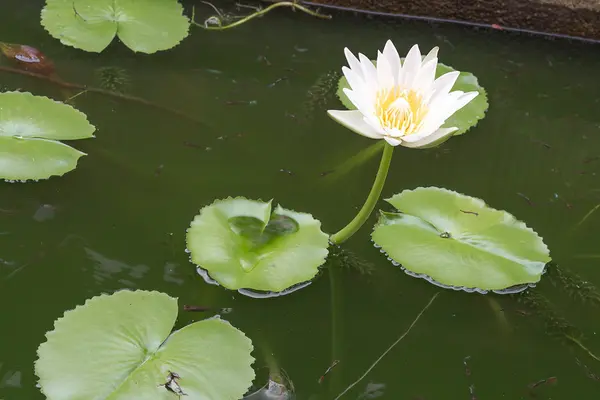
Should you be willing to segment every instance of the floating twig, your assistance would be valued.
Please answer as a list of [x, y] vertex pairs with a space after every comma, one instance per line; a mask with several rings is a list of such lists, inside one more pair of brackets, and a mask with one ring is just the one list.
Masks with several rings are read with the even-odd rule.
[[471, 397], [469, 398], [472, 400], [476, 400], [478, 399], [475, 393], [475, 387], [472, 383], [469, 387], [469, 392]]
[[460, 211], [466, 214], [471, 214], [477, 216], [479, 215], [479, 213], [471, 211], [466, 210], [462, 210], [462, 208]]
[[286, 76], [284, 76], [277, 79], [273, 82], [268, 85], [268, 88], [272, 88], [273, 87], [279, 83], [283, 81], [288, 79], [288, 77]]
[[590, 210], [574, 227], [573, 229], [577, 228], [578, 227], [584, 223], [599, 207], [600, 209], [600, 203], [599, 203]]
[[466, 356], [463, 360], [463, 364], [465, 368], [465, 376], [467, 376], [467, 377], [471, 376], [471, 370], [468, 364], [468, 360], [472, 357], [470, 356]]
[[532, 142], [540, 145], [548, 149], [550, 149], [552, 148], [549, 144], [536, 139], [531, 139]]
[[591, 379], [595, 381], [599, 381], [600, 383], [600, 376], [599, 376], [592, 371], [589, 367], [582, 362], [581, 362], [576, 356], [575, 361], [579, 367], [580, 366], [584, 371], [586, 376]]
[[421, 317], [424, 313], [431, 305], [436, 298], [441, 292], [436, 292], [427, 304], [421, 311], [414, 320], [409, 327], [392, 345], [388, 347], [374, 363], [366, 370], [364, 374], [351, 384], [334, 399], [335, 400], [339, 399], [350, 390], [366, 377], [369, 373], [397, 344], [404, 339], [416, 324]]
[[531, 199], [524, 194], [519, 192], [518, 192], [517, 191], [517, 195], [525, 199], [530, 206], [534, 206], [534, 203], [530, 200]]
[[600, 357], [597, 356], [593, 353], [585, 346], [583, 344], [580, 340], [570, 335], [565, 335], [566, 338], [570, 340], [584, 351], [591, 357], [597, 361], [600, 361]]
[[188, 305], [184, 305], [183, 308], [184, 311], [198, 312], [202, 312], [209, 311], [212, 309], [211, 307], [203, 306]]
[[327, 369], [319, 379], [318, 382], [320, 384], [322, 383], [325, 377], [340, 361], [338, 360], [334, 360], [333, 362]]
[[530, 390], [542, 385], [544, 385], [553, 384], [557, 382], [557, 377], [553, 377], [555, 376], [540, 380], [536, 382], [529, 384], [528, 387]]
[[226, 100], [224, 104], [230, 106], [247, 105], [249, 106], [258, 104], [256, 100], [248, 100], [250, 101], [242, 100]]

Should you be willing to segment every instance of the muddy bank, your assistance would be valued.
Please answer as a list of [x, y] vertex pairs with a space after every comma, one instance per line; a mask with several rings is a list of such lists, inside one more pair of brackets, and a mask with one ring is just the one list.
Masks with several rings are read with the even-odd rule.
[[496, 26], [530, 30], [553, 34], [576, 36], [591, 39], [600, 40], [600, 0], [313, 0], [309, 3], [315, 3], [364, 10], [448, 19], [487, 24]]

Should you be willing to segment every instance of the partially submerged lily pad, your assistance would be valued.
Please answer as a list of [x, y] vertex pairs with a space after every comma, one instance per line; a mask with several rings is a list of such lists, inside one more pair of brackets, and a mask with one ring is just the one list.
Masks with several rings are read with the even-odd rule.
[[252, 350], [252, 343], [243, 333], [220, 318], [212, 318], [191, 324], [171, 333], [177, 317], [177, 300], [163, 293], [125, 290], [109, 295], [101, 295], [88, 300], [85, 304], [67, 312], [55, 322], [54, 330], [46, 334], [47, 341], [39, 346], [35, 370], [42, 391], [49, 400], [104, 399], [173, 400], [178, 393], [188, 399], [211, 399], [238, 400], [244, 395], [254, 378]]
[[309, 214], [292, 211], [278, 206], [272, 211], [271, 203], [238, 198], [226, 198], [204, 207], [192, 222], [187, 232], [187, 247], [191, 255], [191, 261], [204, 270], [215, 281], [226, 288], [247, 293], [244, 289], [277, 293], [306, 282], [315, 277], [328, 254], [328, 235], [321, 231], [319, 222]]
[[187, 17], [183, 15], [183, 6], [176, 0], [147, 0], [143, 1], [121, 0], [47, 0], [46, 5], [41, 14], [41, 22], [45, 29], [54, 37], [60, 40], [63, 44], [91, 52], [101, 52], [111, 43], [116, 35], [128, 47], [135, 52], [152, 53], [174, 47], [188, 35], [189, 21]]
[[43, 97], [24, 92], [6, 92], [0, 94], [0, 179], [19, 181], [47, 179], [51, 176], [59, 176], [76, 168], [79, 158], [85, 154], [57, 140], [72, 140], [92, 138], [96, 128], [89, 123], [85, 115], [71, 106]]
[[[477, 91], [480, 93], [465, 106], [448, 118], [442, 127], [444, 128], [453, 127], [459, 128], [453, 135], [461, 135], [474, 126], [484, 117], [489, 105], [487, 98], [487, 94], [484, 88], [480, 86], [477, 79], [472, 73], [461, 71], [451, 91], [455, 91], [459, 90], [465, 92]], [[342, 103], [347, 109], [352, 110], [357, 109], [342, 90], [350, 87], [345, 76], [341, 76], [336, 94]], [[436, 72], [436, 78], [446, 73], [456, 71], [451, 67], [438, 62]], [[430, 147], [434, 147], [438, 143], [433, 143]], [[376, 60], [372, 62], [376, 65]]]
[[486, 205], [484, 201], [442, 188], [431, 187], [406, 190], [386, 200], [396, 208], [399, 212], [382, 212], [372, 234], [373, 242], [395, 262], [411, 275], [424, 278], [435, 284], [456, 289], [484, 292], [491, 290], [502, 293], [522, 290], [539, 281], [549, 260], [549, 250], [537, 233], [507, 212], [493, 209]]

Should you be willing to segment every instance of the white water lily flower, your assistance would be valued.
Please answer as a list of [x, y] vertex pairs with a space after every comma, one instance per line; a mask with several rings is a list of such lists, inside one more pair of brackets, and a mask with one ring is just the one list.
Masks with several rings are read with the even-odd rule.
[[358, 110], [329, 110], [328, 114], [339, 123], [364, 136], [375, 139], [384, 139], [392, 146], [400, 145], [413, 148], [419, 148], [434, 143], [440, 143], [452, 135], [459, 127], [441, 128], [446, 120], [478, 95], [477, 91], [465, 93], [461, 91], [450, 92], [460, 72], [454, 70], [435, 79], [438, 47], [434, 47], [423, 59], [418, 46], [414, 45], [410, 50], [403, 63], [393, 43], [388, 40], [382, 52], [378, 52], [376, 65], [361, 53], [357, 59], [348, 48], [344, 49], [349, 66], [342, 69], [350, 87], [343, 91]]

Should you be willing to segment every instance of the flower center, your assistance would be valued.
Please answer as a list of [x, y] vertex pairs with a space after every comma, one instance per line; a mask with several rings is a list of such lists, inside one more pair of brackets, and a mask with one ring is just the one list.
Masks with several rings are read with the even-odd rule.
[[406, 90], [396, 86], [391, 88], [381, 89], [377, 93], [376, 98], [375, 113], [381, 124], [385, 128], [399, 131], [400, 136], [409, 135], [415, 133], [421, 126], [428, 111], [427, 107], [423, 102], [423, 96], [412, 90]]

